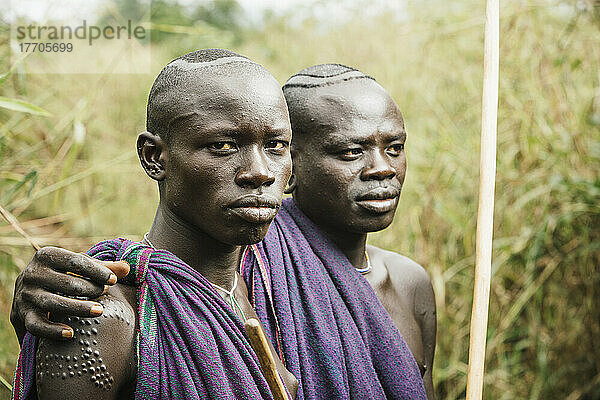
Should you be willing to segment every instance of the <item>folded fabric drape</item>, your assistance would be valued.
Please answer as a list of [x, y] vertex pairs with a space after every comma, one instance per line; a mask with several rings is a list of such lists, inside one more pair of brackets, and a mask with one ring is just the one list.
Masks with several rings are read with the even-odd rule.
[[251, 300], [269, 336], [287, 367], [300, 381], [297, 399], [427, 399], [418, 366], [403, 338], [366, 279], [357, 271], [345, 256], [296, 205], [292, 199], [286, 199], [264, 240], [247, 251], [242, 264], [242, 274], [247, 283]]
[[[121, 239], [100, 242], [87, 252], [90, 256], [103, 260], [126, 260], [133, 268], [129, 278], [138, 286], [138, 315], [139, 329], [137, 341], [138, 350], [136, 399], [273, 399], [267, 382], [261, 371], [257, 357], [250, 345], [242, 323], [206, 278], [168, 251], [156, 250], [144, 244]], [[35, 341], [28, 335], [24, 342], [16, 371], [14, 399], [27, 399], [35, 385], [31, 384], [35, 377]]]

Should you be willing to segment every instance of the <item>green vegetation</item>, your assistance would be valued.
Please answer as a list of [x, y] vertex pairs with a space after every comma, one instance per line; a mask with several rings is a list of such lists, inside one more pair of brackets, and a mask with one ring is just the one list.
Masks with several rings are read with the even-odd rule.
[[[347, 22], [324, 25], [314, 18], [291, 24], [289, 16], [267, 18], [261, 30], [240, 27], [228, 30], [224, 12], [211, 18], [210, 7], [196, 12], [202, 23], [187, 20], [179, 25], [210, 27], [208, 35], [174, 29], [153, 45], [152, 75], [40, 75], [12, 74], [0, 85], [0, 204], [12, 212], [26, 230], [40, 242], [81, 250], [100, 239], [124, 234], [138, 239], [150, 226], [157, 189], [138, 166], [134, 148], [136, 134], [144, 129], [146, 97], [155, 74], [170, 59], [194, 48], [226, 46], [262, 63], [283, 83], [288, 76], [313, 63], [338, 62], [355, 66], [374, 77], [393, 94], [405, 116], [409, 138], [407, 144], [409, 169], [402, 200], [393, 227], [372, 237], [373, 243], [410, 256], [426, 267], [433, 281], [438, 303], [438, 336], [434, 378], [439, 399], [459, 399], [465, 394], [469, 322], [471, 308], [477, 204], [484, 3], [471, 0], [452, 2], [410, 0], [404, 18], [382, 15], [368, 17], [358, 9]], [[600, 79], [600, 19], [591, 2], [568, 3], [509, 0], [501, 2], [501, 66], [494, 255], [484, 398], [489, 399], [600, 399]], [[10, 380], [19, 347], [8, 321], [14, 278], [34, 252], [3, 220], [0, 224], [0, 375]], [[0, 74], [10, 70], [7, 26], [0, 27]], [[14, 104], [41, 107], [37, 113], [25, 113]], [[164, 17], [162, 27], [179, 22]], [[27, 70], [27, 59], [14, 70]], [[8, 394], [0, 384], [0, 398]]]

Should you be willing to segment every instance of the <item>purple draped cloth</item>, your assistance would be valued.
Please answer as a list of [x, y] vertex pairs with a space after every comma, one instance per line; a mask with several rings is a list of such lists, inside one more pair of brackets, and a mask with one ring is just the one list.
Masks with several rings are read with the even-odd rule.
[[[139, 322], [137, 384], [135, 392], [136, 399], [272, 399], [273, 397], [259, 365], [257, 357], [250, 345], [242, 323], [232, 310], [204, 277], [171, 253], [163, 250], [155, 250], [142, 244], [122, 239], [117, 239], [99, 243], [87, 252], [92, 256], [102, 260], [126, 260], [131, 266], [138, 289], [138, 318]], [[15, 387], [14, 395], [16, 399], [26, 399], [32, 387], [31, 383], [35, 378], [34, 358], [35, 346], [26, 341], [23, 346], [15, 376], [20, 388]]]
[[250, 298], [265, 328], [286, 366], [300, 380], [297, 399], [427, 399], [418, 366], [399, 331], [364, 277], [356, 271], [342, 252], [302, 213], [291, 199], [286, 199], [263, 241], [249, 250], [243, 259], [242, 273], [249, 289]]

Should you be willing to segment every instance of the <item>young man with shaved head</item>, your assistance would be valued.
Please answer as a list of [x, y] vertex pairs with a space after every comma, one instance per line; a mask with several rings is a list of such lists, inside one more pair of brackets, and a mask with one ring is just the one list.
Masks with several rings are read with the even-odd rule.
[[[100, 242], [87, 253], [101, 260], [128, 262], [132, 267], [135, 287], [118, 284], [96, 299], [104, 309], [103, 315], [92, 318], [57, 317], [59, 321], [73, 325], [75, 340], [61, 341], [25, 337], [17, 368], [13, 396], [18, 399], [63, 399], [70, 398], [119, 399], [134, 397], [138, 399], [198, 399], [217, 398], [240, 399], [270, 399], [274, 397], [244, 330], [243, 320], [256, 315], [248, 299], [248, 292], [237, 271], [240, 255], [245, 246], [261, 240], [278, 210], [291, 167], [289, 148], [291, 133], [286, 103], [277, 81], [261, 66], [230, 51], [211, 49], [187, 54], [169, 63], [155, 80], [148, 101], [147, 131], [140, 134], [137, 141], [137, 151], [143, 168], [150, 177], [158, 182], [159, 202], [152, 226], [141, 243], [118, 239]], [[289, 392], [295, 392], [295, 380], [278, 360], [278, 372], [288, 384]], [[64, 255], [57, 248], [40, 250], [38, 257], [55, 261]], [[63, 286], [62, 292], [69, 292], [68, 286]]]
[[[435, 341], [435, 307], [429, 278], [422, 268], [407, 258], [366, 245], [366, 233], [382, 229], [391, 224], [404, 178], [406, 163], [403, 148], [406, 135], [401, 114], [389, 94], [371, 78], [353, 69], [338, 65], [322, 65], [305, 69], [290, 79], [284, 87], [294, 133], [293, 147], [294, 169], [289, 189], [294, 198], [286, 201], [263, 242], [247, 248], [242, 257], [241, 272], [248, 286], [250, 299], [285, 365], [300, 381], [298, 398], [425, 398], [419, 370], [425, 373], [425, 385], [431, 397], [431, 365]], [[34, 260], [27, 269], [38, 270], [53, 264], [47, 261]], [[31, 302], [12, 315], [28, 315], [35, 307]], [[38, 276], [27, 283], [31, 287], [41, 280]]]
[[407, 257], [372, 246], [366, 247], [366, 233], [386, 229], [393, 220], [406, 172], [406, 157], [404, 151], [406, 135], [402, 114], [388, 92], [372, 78], [352, 68], [333, 64], [308, 67], [288, 80], [284, 86], [294, 136], [292, 150], [293, 169], [291, 189], [296, 205], [325, 233], [364, 276], [402, 334], [421, 369], [428, 396], [433, 399], [432, 369], [436, 331], [435, 299], [429, 276], [422, 267]]

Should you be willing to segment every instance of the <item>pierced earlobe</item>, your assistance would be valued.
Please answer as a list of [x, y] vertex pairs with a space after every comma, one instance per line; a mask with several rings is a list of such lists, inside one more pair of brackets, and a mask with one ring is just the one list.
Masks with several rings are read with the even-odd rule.
[[284, 193], [287, 194], [292, 194], [294, 191], [296, 187], [296, 182], [295, 175], [296, 174], [292, 173], [288, 181], [287, 187], [284, 189]]
[[160, 180], [159, 177], [159, 175], [162, 171], [162, 169], [155, 165], [151, 165], [150, 167], [149, 165], [149, 169], [148, 173], [154, 178], [158, 180]]
[[166, 161], [166, 156], [164, 143], [160, 137], [149, 132], [143, 132], [138, 136], [137, 143], [138, 156], [142, 166], [149, 177], [157, 181], [162, 181], [165, 177], [165, 170], [164, 165]]

